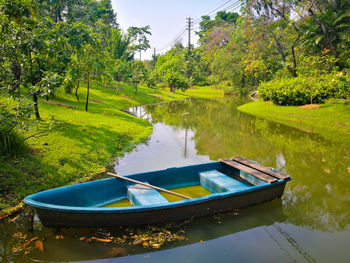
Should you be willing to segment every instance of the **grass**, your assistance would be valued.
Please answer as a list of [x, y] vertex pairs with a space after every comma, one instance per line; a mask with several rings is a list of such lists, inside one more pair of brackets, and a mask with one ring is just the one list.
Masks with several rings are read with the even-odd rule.
[[185, 93], [178, 91], [174, 93], [160, 89], [151, 89], [144, 87], [139, 87], [136, 95], [131, 86], [115, 83], [110, 89], [95, 83], [90, 90], [89, 112], [85, 112], [85, 102], [86, 90], [83, 86], [79, 92], [80, 101], [77, 101], [73, 94], [66, 94], [62, 91], [58, 91], [55, 98], [48, 102], [42, 98], [39, 104], [42, 121], [34, 125], [31, 130], [22, 135], [26, 137], [44, 131], [48, 131], [46, 135], [41, 137], [28, 139], [27, 143], [31, 151], [9, 159], [0, 159], [0, 216], [19, 204], [26, 195], [43, 190], [69, 184], [75, 182], [89, 180], [106, 169], [116, 157], [121, 157], [126, 152], [131, 150], [137, 144], [147, 139], [152, 132], [152, 125], [146, 121], [124, 113], [122, 109], [132, 106], [150, 104], [165, 101], [183, 99], [190, 96], [209, 97], [215, 97], [222, 96], [222, 91], [206, 87], [195, 87]]
[[275, 105], [271, 102], [258, 101], [246, 104], [238, 107], [238, 110], [252, 115], [298, 128], [305, 131], [318, 133], [331, 140], [343, 143], [350, 146], [350, 100], [329, 99], [325, 104], [319, 105], [308, 105], [300, 107], [296, 106], [279, 106]]

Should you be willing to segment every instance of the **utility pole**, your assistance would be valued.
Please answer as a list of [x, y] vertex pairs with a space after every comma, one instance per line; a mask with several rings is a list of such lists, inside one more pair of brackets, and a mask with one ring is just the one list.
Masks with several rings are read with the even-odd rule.
[[190, 78], [192, 74], [191, 65], [191, 33], [193, 22], [193, 20], [190, 16], [188, 19], [187, 17], [187, 22], [188, 38], [188, 78]]

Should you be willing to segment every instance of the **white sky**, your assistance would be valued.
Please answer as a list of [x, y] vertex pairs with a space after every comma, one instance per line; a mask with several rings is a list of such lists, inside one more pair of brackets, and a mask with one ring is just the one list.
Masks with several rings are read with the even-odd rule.
[[[238, 0], [153, 0], [112, 0], [112, 4], [114, 9], [117, 14], [117, 21], [123, 31], [126, 31], [128, 27], [133, 26], [141, 27], [142, 26], [150, 25], [152, 34], [149, 38], [151, 47], [152, 48], [142, 54], [142, 59], [150, 59], [154, 48], [158, 50], [162, 49], [160, 54], [168, 50], [163, 47], [167, 47], [176, 37], [180, 33], [185, 29], [186, 23], [186, 18], [189, 17], [196, 19], [209, 13], [219, 7], [223, 6], [211, 14], [215, 14], [218, 11], [223, 10], [227, 7], [227, 11], [234, 11], [238, 12], [238, 8], [231, 10], [235, 7]], [[187, 45], [188, 34], [186, 32], [182, 37], [184, 45]], [[195, 33], [191, 33], [192, 43], [196, 43], [198, 39]], [[197, 22], [194, 26], [195, 31], [198, 27], [198, 23]], [[134, 57], [138, 59], [138, 54]]]

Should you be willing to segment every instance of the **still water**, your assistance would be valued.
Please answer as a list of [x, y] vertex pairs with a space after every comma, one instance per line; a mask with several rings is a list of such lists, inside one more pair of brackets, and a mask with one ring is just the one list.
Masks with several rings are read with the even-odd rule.
[[91, 262], [325, 262], [350, 262], [350, 149], [339, 143], [330, 141], [316, 134], [310, 133], [254, 117], [237, 111], [236, 107], [247, 101], [237, 97], [231, 97], [220, 99], [209, 100], [203, 99], [192, 99], [129, 109], [130, 113], [149, 120], [154, 126], [154, 132], [147, 142], [139, 146], [119, 160], [115, 168], [118, 174], [125, 175], [132, 173], [205, 162], [236, 155], [255, 160], [267, 166], [275, 167], [294, 178], [287, 185], [283, 198], [223, 215], [200, 218], [182, 225], [188, 240], [169, 243], [159, 249], [146, 249], [141, 246], [125, 246], [123, 252], [118, 254], [116, 258], [107, 259], [108, 252], [116, 246], [112, 244], [89, 243], [80, 241], [79, 237], [87, 234], [85, 229], [82, 233], [68, 229], [64, 230], [64, 239], [57, 238], [58, 235], [36, 223], [36, 234], [46, 238], [44, 244], [44, 252], [36, 251], [26, 256], [12, 256], [13, 241], [9, 237], [18, 230], [18, 224], [0, 224], [0, 261], [35, 262], [59, 262], [92, 260]]

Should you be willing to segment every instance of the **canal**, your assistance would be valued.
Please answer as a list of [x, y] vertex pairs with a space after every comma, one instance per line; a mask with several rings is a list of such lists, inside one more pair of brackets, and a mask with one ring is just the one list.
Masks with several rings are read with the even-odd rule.
[[[154, 125], [154, 131], [149, 139], [119, 160], [115, 167], [117, 174], [125, 175], [133, 173], [206, 162], [236, 155], [257, 161], [267, 166], [274, 167], [291, 176], [293, 180], [288, 183], [282, 199], [216, 216], [205, 217], [178, 224], [178, 231], [182, 231], [185, 239], [167, 243], [156, 250], [128, 243], [120, 244], [97, 242], [84, 242], [95, 233], [119, 234], [126, 229], [107, 230], [103, 229], [67, 229], [55, 230], [42, 227], [36, 218], [34, 233], [28, 233], [26, 215], [21, 215], [16, 222], [0, 224], [0, 262], [66, 262], [70, 261], [115, 262], [283, 262], [349, 262], [350, 254], [350, 149], [338, 142], [332, 142], [317, 134], [306, 132], [239, 112], [236, 108], [247, 100], [236, 96], [219, 99], [191, 99], [128, 109], [130, 113], [148, 120]], [[14, 253], [16, 243], [21, 235], [39, 236], [43, 243], [43, 251], [36, 249], [27, 253]], [[127, 229], [129, 234], [139, 229]]]

